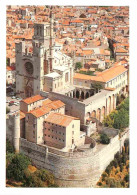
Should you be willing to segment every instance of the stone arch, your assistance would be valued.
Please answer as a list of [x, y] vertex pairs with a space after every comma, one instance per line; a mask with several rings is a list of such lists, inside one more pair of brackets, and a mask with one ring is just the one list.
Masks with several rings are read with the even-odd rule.
[[91, 89], [90, 96], [93, 96], [94, 94], [94, 90], [92, 90]]
[[94, 109], [91, 114], [91, 117], [96, 118], [96, 111]]
[[89, 98], [89, 94], [90, 93], [86, 92], [86, 98]]
[[96, 117], [100, 122], [101, 118], [101, 109], [99, 107], [97, 110], [97, 115]]
[[102, 121], [105, 117], [105, 106], [103, 106], [101, 111]]
[[81, 95], [81, 99], [84, 99], [84, 92], [82, 90]]
[[76, 98], [79, 98], [79, 91], [76, 91]]
[[90, 117], [91, 113], [89, 112], [87, 112], [86, 115], [86, 117]]
[[109, 96], [108, 99], [108, 106], [107, 104], [108, 110], [108, 115], [111, 111], [111, 96]]

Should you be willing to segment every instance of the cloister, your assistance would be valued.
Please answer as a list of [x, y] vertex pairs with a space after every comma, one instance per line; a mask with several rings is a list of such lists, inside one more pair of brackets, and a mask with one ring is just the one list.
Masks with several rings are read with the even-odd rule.
[[91, 89], [87, 87], [83, 87], [85, 88], [79, 86], [75, 86], [75, 89], [70, 91], [64, 94], [69, 97], [76, 98], [80, 101], [81, 101], [90, 97], [94, 95], [94, 89]]
[[113, 95], [108, 97], [107, 99], [106, 97], [106, 101], [105, 104], [101, 107], [96, 108], [98, 109], [92, 110], [90, 111], [92, 112], [87, 112], [86, 115], [86, 120], [87, 118], [89, 122], [90, 120], [88, 119], [92, 119], [95, 118], [99, 121], [102, 122], [107, 115], [109, 114], [116, 108], [117, 94], [113, 94]]

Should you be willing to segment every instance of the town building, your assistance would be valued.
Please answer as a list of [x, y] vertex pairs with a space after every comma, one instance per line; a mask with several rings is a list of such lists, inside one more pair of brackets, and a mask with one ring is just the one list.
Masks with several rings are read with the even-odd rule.
[[16, 74], [15, 67], [11, 66], [7, 66], [6, 69], [6, 83], [9, 84], [14, 84], [15, 82], [15, 76]]

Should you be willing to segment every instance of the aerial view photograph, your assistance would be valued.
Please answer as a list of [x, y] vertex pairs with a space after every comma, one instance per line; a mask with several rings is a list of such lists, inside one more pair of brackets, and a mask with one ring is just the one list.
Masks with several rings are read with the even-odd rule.
[[130, 82], [129, 39], [130, 35], [129, 6], [93, 6], [89, 4], [89, 6], [57, 5], [6, 5], [6, 101], [6, 129], [5, 170], [6, 174], [5, 183], [5, 188], [105, 188], [130, 188], [130, 138], [129, 101], [130, 93], [129, 80]]

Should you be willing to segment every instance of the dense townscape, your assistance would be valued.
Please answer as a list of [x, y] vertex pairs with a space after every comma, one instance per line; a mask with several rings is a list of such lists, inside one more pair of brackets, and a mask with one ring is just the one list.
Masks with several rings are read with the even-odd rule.
[[129, 187], [129, 6], [47, 6], [43, 6], [7, 6], [6, 41], [6, 113], [7, 161], [6, 167], [7, 173], [7, 186], [37, 187]]

